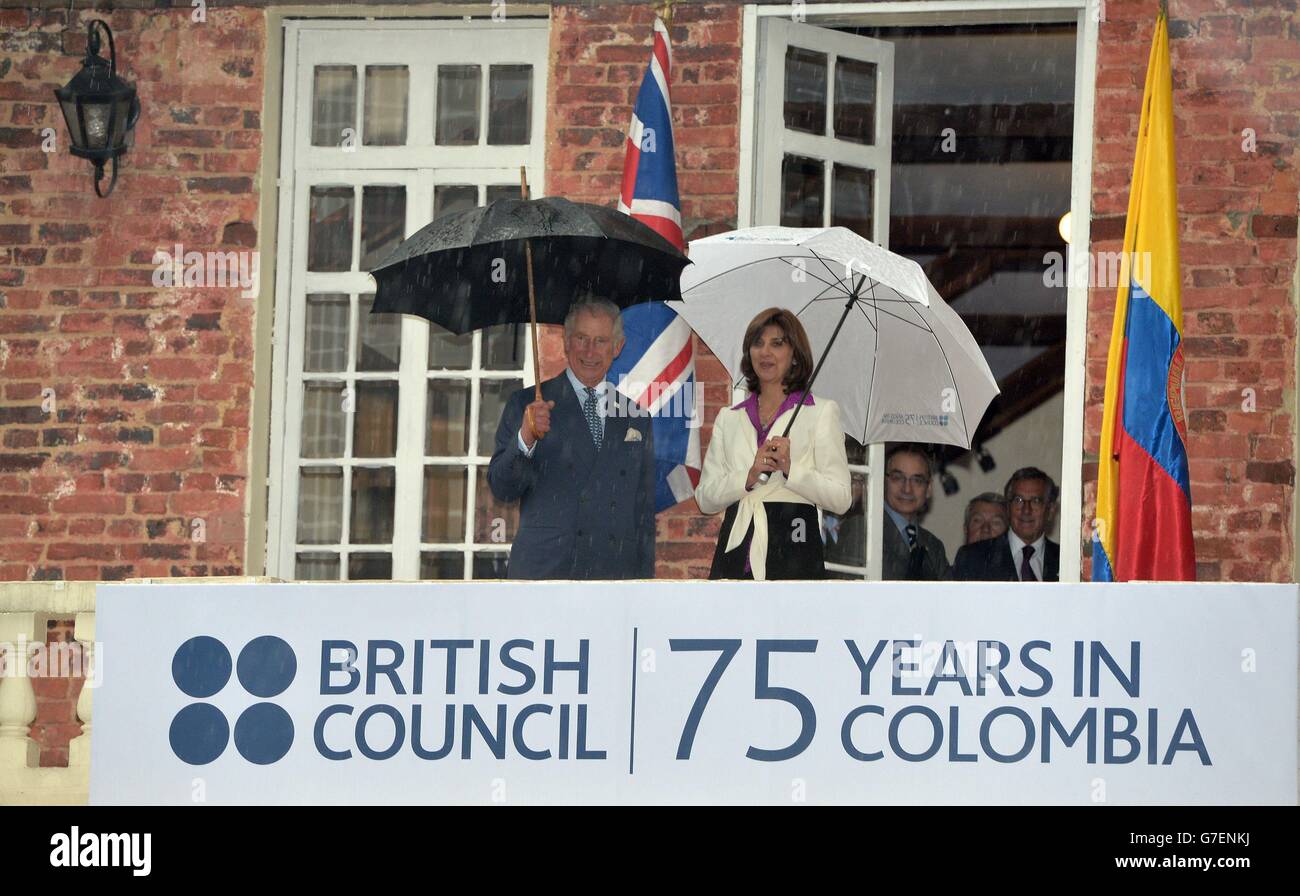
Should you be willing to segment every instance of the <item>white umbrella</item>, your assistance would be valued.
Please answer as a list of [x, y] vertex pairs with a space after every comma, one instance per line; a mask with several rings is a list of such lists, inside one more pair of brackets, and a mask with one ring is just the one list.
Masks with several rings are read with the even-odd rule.
[[840, 404], [845, 432], [859, 442], [912, 441], [970, 447], [971, 438], [990, 402], [1000, 390], [976, 342], [958, 315], [947, 306], [915, 262], [889, 252], [843, 227], [807, 228], [759, 227], [715, 235], [689, 244], [692, 263], [681, 275], [682, 302], [668, 302], [689, 324], [725, 366], [737, 386], [744, 382], [740, 367], [745, 326], [761, 311], [772, 306], [794, 310], [808, 333], [816, 362], [814, 392]]

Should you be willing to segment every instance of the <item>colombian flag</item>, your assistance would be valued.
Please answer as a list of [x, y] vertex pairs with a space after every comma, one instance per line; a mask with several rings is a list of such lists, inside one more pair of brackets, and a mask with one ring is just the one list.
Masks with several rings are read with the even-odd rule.
[[1157, 20], [1148, 66], [1124, 240], [1124, 252], [1107, 369], [1096, 516], [1093, 540], [1093, 581], [1192, 580], [1195, 576], [1186, 434], [1182, 402], [1183, 354], [1171, 73], [1166, 15], [1162, 11]]

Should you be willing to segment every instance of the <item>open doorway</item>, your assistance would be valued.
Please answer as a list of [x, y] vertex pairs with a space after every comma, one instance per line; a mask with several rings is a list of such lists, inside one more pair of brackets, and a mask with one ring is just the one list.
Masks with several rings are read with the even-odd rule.
[[[1001, 492], [1010, 474], [1023, 466], [1039, 467], [1061, 485], [1067, 428], [1065, 406], [1068, 271], [1065, 216], [1071, 206], [1075, 142], [1077, 22], [1071, 21], [955, 24], [947, 17], [913, 17], [906, 27], [858, 24], [881, 19], [843, 15], [830, 23], [778, 27], [798, 38], [804, 58], [766, 37], [777, 23], [760, 14], [757, 105], [755, 124], [753, 224], [815, 224], [787, 219], [803, 194], [788, 187], [792, 139], [773, 123], [782, 99], [788, 133], [792, 97], [804, 99], [793, 111], [808, 117], [808, 96], [836, 102], [838, 92], [824, 89], [817, 54], [888, 52], [888, 77], [879, 78], [878, 109], [888, 109], [888, 123], [879, 129], [884, 159], [874, 170], [873, 199], [883, 220], [864, 217], [860, 228], [846, 215], [835, 221], [920, 263], [939, 292], [970, 328], [1003, 392], [982, 418], [972, 449], [938, 448], [941, 471], [923, 524], [944, 541], [950, 561], [965, 540], [965, 510], [972, 498], [989, 491]], [[857, 500], [828, 545], [828, 566], [840, 575], [871, 578], [881, 519], [879, 454], [848, 441]], [[772, 76], [777, 50], [785, 57], [782, 96]], [[839, 185], [827, 183], [828, 206], [839, 198]], [[780, 171], [782, 190], [765, 190]], [[1059, 517], [1046, 534], [1060, 540]], [[827, 110], [827, 137], [837, 133]], [[818, 147], [805, 146], [798, 154], [814, 156]]]

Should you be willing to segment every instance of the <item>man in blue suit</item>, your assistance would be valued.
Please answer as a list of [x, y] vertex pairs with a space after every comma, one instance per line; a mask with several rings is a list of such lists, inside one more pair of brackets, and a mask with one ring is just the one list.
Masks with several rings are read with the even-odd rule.
[[503, 411], [488, 472], [489, 487], [500, 502], [520, 501], [520, 521], [510, 555], [508, 574], [510, 579], [621, 579], [654, 577], [655, 513], [655, 464], [651, 418], [620, 396], [605, 376], [624, 345], [619, 307], [605, 300], [586, 300], [573, 304], [564, 322], [567, 370], [541, 384], [542, 400], [534, 401], [532, 388], [513, 393]]

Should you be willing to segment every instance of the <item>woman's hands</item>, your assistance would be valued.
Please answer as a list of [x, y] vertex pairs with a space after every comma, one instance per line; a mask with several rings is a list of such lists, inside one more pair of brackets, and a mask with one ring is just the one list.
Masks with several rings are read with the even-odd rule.
[[746, 489], [750, 490], [758, 483], [760, 475], [773, 473], [779, 471], [788, 477], [790, 472], [790, 439], [780, 437], [771, 437], [761, 446], [749, 471], [746, 482]]

